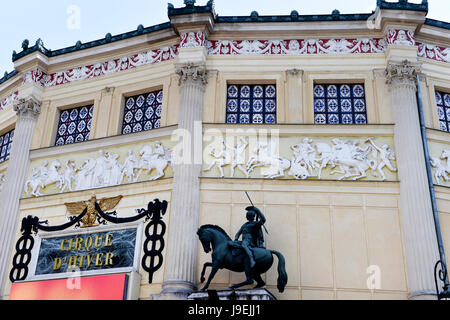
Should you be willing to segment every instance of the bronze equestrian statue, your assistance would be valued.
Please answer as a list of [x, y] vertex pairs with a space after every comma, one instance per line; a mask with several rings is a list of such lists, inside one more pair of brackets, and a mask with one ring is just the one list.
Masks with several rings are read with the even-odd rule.
[[[204, 265], [201, 275], [201, 284], [205, 281], [205, 274], [207, 266], [212, 268], [208, 281], [200, 291], [206, 291], [215, 275], [219, 269], [226, 269], [236, 272], [245, 272], [246, 277], [246, 281], [233, 285], [230, 289], [234, 290], [243, 286], [250, 285], [256, 280], [257, 284], [255, 288], [262, 288], [265, 284], [260, 275], [267, 272], [272, 266], [274, 261], [273, 255], [276, 255], [279, 261], [278, 266], [278, 274], [277, 287], [280, 293], [284, 292], [288, 279], [285, 267], [285, 260], [282, 254], [274, 250], [268, 250], [263, 247], [264, 242], [262, 228], [267, 220], [258, 208], [252, 206], [247, 208], [247, 221], [241, 228], [233, 241], [221, 227], [212, 225], [201, 226], [197, 233], [204, 249], [206, 253], [211, 252], [212, 245], [212, 262]], [[237, 240], [242, 236], [242, 241]]]

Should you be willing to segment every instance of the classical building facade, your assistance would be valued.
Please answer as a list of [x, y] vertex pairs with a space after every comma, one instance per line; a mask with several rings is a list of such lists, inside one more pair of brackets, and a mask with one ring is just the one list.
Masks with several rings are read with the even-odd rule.
[[[82, 279], [126, 274], [127, 299], [185, 299], [200, 288], [201, 267], [212, 258], [201, 245], [196, 231], [203, 225], [218, 225], [233, 238], [243, 223], [250, 198], [266, 217], [265, 248], [278, 250], [284, 255], [289, 279], [283, 294], [277, 291], [277, 260], [263, 279], [267, 289], [279, 299], [436, 299], [435, 265], [445, 266], [445, 253], [450, 257], [450, 23], [427, 19], [428, 1], [416, 5], [403, 0], [393, 3], [379, 0], [371, 14], [302, 15], [295, 11], [285, 16], [218, 16], [212, 0], [201, 6], [187, 0], [183, 8], [168, 7], [169, 22], [97, 40], [58, 50], [47, 50], [40, 39], [33, 45], [24, 40], [21, 53], [13, 53], [15, 70], [0, 79], [0, 207], [0, 294], [5, 299], [20, 297], [20, 285], [71, 279], [74, 271]], [[243, 280], [243, 274], [220, 270], [210, 288], [223, 289]], [[438, 278], [438, 290], [442, 292], [444, 283]]]

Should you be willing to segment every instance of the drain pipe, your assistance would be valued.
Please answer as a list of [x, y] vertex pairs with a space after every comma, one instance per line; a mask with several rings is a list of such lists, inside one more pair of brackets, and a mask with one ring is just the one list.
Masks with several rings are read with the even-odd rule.
[[[446, 261], [442, 237], [440, 226], [435, 193], [430, 163], [430, 158], [426, 130], [423, 113], [422, 97], [419, 83], [419, 75], [417, 75], [417, 95], [419, 119], [420, 125], [425, 158], [427, 173], [429, 189], [432, 205], [437, 241], [439, 251], [440, 259], [435, 266], [435, 277], [436, 293], [439, 300], [443, 298], [450, 298], [449, 284]], [[440, 265], [441, 269], [439, 271], [439, 277], [442, 282], [444, 281], [443, 292], [439, 292], [436, 275], [437, 269]]]

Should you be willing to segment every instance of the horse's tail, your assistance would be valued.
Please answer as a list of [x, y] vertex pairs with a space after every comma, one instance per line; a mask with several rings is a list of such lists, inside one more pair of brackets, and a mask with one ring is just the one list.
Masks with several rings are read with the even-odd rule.
[[274, 250], [270, 250], [271, 253], [276, 255], [279, 261], [278, 264], [278, 272], [277, 287], [280, 293], [283, 293], [286, 285], [288, 281], [288, 276], [286, 272], [285, 265], [285, 261], [284, 256], [280, 253]]

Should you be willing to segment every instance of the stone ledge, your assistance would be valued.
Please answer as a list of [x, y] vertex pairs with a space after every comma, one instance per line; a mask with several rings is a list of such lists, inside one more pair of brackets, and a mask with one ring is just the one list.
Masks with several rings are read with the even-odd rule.
[[228, 301], [237, 300], [278, 300], [266, 289], [251, 289], [249, 290], [226, 290], [220, 291], [210, 290], [207, 292], [200, 292], [191, 294], [188, 298], [188, 300], [199, 301], [203, 301], [212, 300], [210, 301], [219, 300], [230, 300]]

